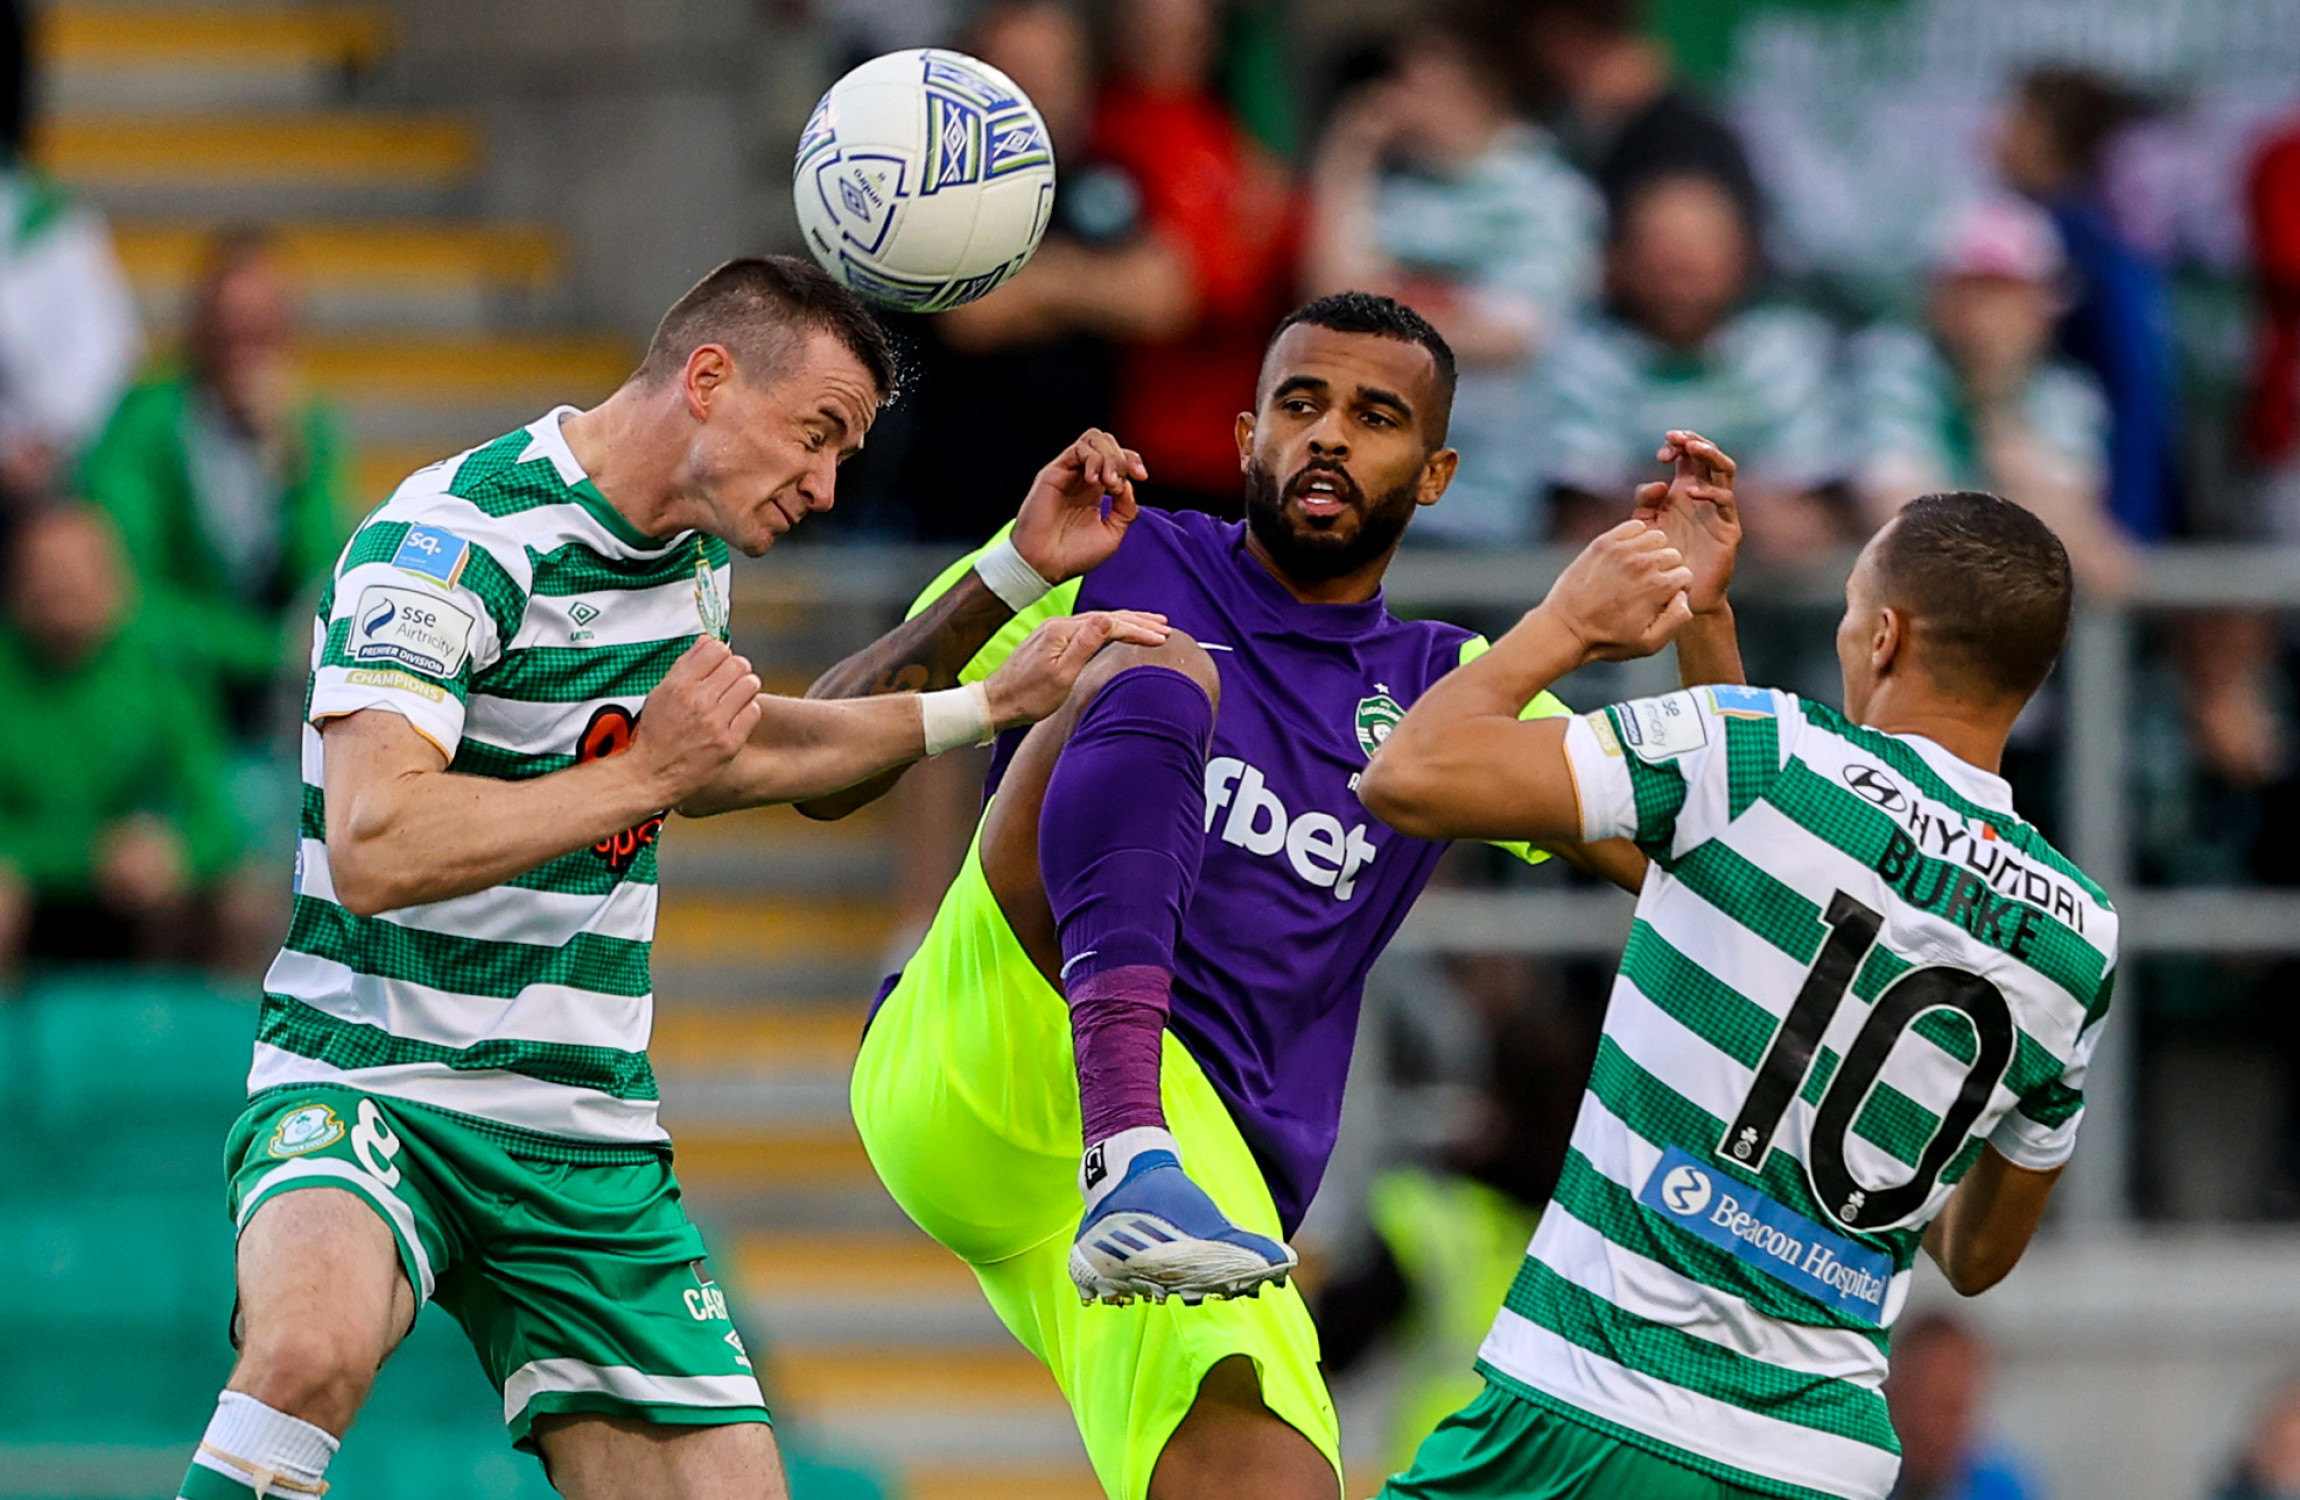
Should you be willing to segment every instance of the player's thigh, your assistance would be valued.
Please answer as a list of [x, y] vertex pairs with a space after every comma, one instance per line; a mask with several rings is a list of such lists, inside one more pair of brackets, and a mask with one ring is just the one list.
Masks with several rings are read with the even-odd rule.
[[1199, 684], [1219, 710], [1219, 674], [1210, 654], [1179, 630], [1160, 646], [1121, 644], [1105, 647], [1080, 677], [1063, 707], [1031, 729], [1003, 776], [981, 831], [981, 859], [988, 883], [1022, 943], [1050, 974], [1059, 966], [1059, 947], [1038, 864], [1038, 824], [1047, 785], [1078, 718], [1104, 686], [1119, 673], [1140, 666], [1158, 666], [1181, 673]]
[[285, 1091], [253, 1101], [236, 1124], [227, 1145], [231, 1208], [238, 1228], [239, 1362], [231, 1387], [324, 1426], [350, 1420], [383, 1358], [405, 1333], [433, 1284], [433, 1268], [448, 1261], [451, 1238], [426, 1187], [435, 1177], [423, 1146], [401, 1133], [408, 1123], [381, 1101], [335, 1085]]
[[667, 1427], [609, 1414], [581, 1413], [541, 1417], [533, 1426], [534, 1441], [554, 1487], [569, 1500], [785, 1500], [787, 1493], [779, 1451], [770, 1426], [762, 1421], [698, 1428]]
[[258, 1206], [240, 1234], [237, 1257], [241, 1354], [229, 1387], [340, 1434], [362, 1403], [380, 1366], [411, 1327], [418, 1307], [394, 1235], [367, 1198], [348, 1188], [308, 1188], [274, 1195]]
[[732, 1323], [728, 1297], [710, 1278], [703, 1239], [684, 1212], [675, 1178], [666, 1161], [579, 1164], [523, 1160], [516, 1162], [518, 1192], [497, 1191], [480, 1231], [484, 1250], [439, 1282], [438, 1303], [463, 1326], [503, 1401], [504, 1418], [516, 1445], [534, 1447], [536, 1425], [558, 1416], [603, 1415], [675, 1431], [763, 1423], [768, 1415], [746, 1346]]

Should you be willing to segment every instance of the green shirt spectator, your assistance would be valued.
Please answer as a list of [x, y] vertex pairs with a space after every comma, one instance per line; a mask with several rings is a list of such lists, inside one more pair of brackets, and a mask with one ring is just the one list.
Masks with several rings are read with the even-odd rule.
[[90, 509], [54, 510], [28, 523], [17, 541], [0, 635], [0, 693], [10, 710], [0, 717], [0, 964], [19, 954], [28, 929], [36, 949], [45, 918], [78, 912], [71, 926], [109, 936], [93, 950], [55, 956], [131, 956], [142, 928], [181, 910], [230, 872], [240, 853], [240, 829], [226, 801], [219, 727], [212, 705], [184, 675], [174, 649], [130, 613], [130, 592], [111, 525]]
[[285, 634], [299, 596], [327, 570], [344, 537], [349, 488], [348, 458], [333, 408], [299, 390], [291, 365], [297, 318], [290, 286], [265, 240], [243, 237], [220, 242], [193, 298], [183, 361], [154, 371], [130, 390], [83, 464], [82, 487], [117, 523], [144, 592], [146, 618], [226, 693], [237, 735], [254, 736], [260, 703], [289, 655]]

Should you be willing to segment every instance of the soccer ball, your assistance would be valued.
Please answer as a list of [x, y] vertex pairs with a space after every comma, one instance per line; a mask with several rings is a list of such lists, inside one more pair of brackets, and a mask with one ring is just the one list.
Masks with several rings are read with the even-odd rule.
[[1053, 155], [1044, 121], [1028, 99], [1002, 72], [964, 54], [938, 49], [915, 49], [878, 56], [839, 79], [819, 101], [798, 142], [794, 173], [796, 212], [811, 251], [826, 270], [862, 296], [892, 308], [920, 313], [950, 308], [983, 296], [1009, 279], [1034, 253], [1049, 219], [1055, 187]]

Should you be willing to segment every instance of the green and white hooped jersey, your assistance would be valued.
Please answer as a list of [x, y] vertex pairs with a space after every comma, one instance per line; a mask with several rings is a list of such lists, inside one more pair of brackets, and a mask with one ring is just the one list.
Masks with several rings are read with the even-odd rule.
[[518, 781], [626, 749], [644, 698], [699, 634], [727, 635], [729, 575], [726, 544], [690, 531], [663, 542], [640, 535], [599, 494], [565, 443], [562, 407], [523, 429], [411, 475], [351, 538], [318, 609], [302, 756], [302, 812], [291, 933], [268, 975], [249, 1090], [333, 1082], [474, 1117], [544, 1154], [581, 1162], [626, 1159], [663, 1150], [655, 1081], [645, 1051], [651, 1027], [650, 949], [657, 914], [656, 847], [660, 816], [483, 892], [361, 918], [335, 902], [325, 841], [324, 743], [316, 724], [369, 708], [399, 714], [448, 755], [452, 772]]
[[1571, 721], [1566, 738], [1588, 838], [1633, 837], [1652, 859], [1559, 1186], [1479, 1359], [1490, 1378], [1729, 1482], [1790, 1496], [1880, 1500], [1895, 1482], [1899, 1453], [1880, 1387], [1921, 1234], [1987, 1142], [2020, 1167], [2052, 1168], [2069, 1158], [2082, 1110], [2082, 1083], [2111, 995], [2118, 921], [2102, 892], [2015, 815], [2006, 783], [1922, 739], [1876, 733], [1784, 692], [1715, 686], [1607, 708]]

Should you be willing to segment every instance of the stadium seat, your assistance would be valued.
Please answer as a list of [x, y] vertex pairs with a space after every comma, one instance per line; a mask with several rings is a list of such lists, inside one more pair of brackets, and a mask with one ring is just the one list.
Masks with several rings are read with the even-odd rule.
[[50, 1136], [68, 1136], [76, 1130], [110, 1133], [133, 1121], [221, 1121], [227, 1125], [241, 1106], [255, 1022], [253, 999], [236, 986], [227, 990], [204, 978], [110, 972], [61, 972], [34, 981], [18, 1003], [28, 1019], [32, 1118]]

